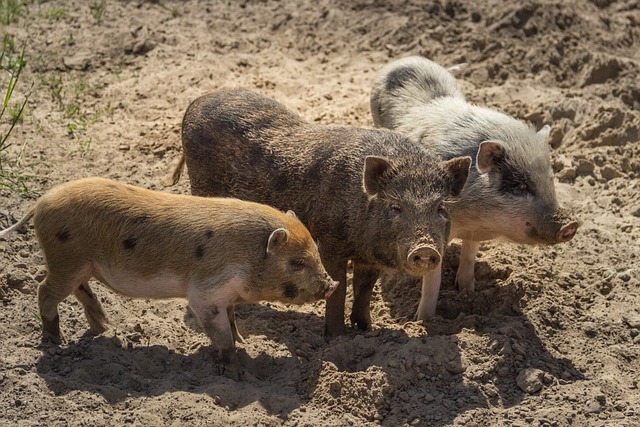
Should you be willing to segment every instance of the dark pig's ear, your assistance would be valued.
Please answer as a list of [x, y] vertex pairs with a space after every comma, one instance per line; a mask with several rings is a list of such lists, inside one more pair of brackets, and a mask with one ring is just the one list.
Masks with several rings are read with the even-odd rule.
[[483, 174], [488, 172], [504, 158], [505, 151], [503, 145], [498, 141], [485, 141], [480, 144], [476, 159], [476, 166], [479, 172]]
[[449, 177], [449, 194], [452, 196], [457, 197], [462, 190], [468, 178], [470, 166], [472, 161], [471, 157], [466, 156], [464, 157], [457, 157], [440, 163], [439, 166]]
[[367, 156], [365, 159], [363, 185], [364, 189], [367, 194], [372, 196], [377, 194], [384, 188], [383, 175], [392, 169], [392, 165], [389, 160], [383, 157], [373, 156]]
[[282, 228], [278, 228], [273, 231], [269, 237], [266, 250], [267, 254], [271, 254], [279, 249], [282, 245], [288, 241], [289, 237], [289, 233], [286, 229]]

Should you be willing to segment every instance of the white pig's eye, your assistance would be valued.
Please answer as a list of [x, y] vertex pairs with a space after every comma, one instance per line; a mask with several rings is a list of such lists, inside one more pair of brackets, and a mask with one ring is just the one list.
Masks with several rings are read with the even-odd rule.
[[518, 185], [517, 190], [520, 193], [525, 194], [529, 193], [530, 189], [528, 183], [524, 182]]

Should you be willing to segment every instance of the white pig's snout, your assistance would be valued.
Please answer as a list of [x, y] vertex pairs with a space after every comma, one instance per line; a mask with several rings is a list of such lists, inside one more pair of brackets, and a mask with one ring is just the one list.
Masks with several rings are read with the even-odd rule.
[[556, 240], [558, 243], [562, 243], [570, 241], [575, 235], [579, 225], [577, 221], [574, 221], [565, 225], [560, 229], [556, 235]]

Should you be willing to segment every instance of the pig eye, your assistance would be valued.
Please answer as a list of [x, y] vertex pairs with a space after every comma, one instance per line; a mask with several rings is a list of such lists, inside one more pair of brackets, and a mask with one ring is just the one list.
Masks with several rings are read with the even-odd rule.
[[449, 213], [444, 204], [445, 203], [440, 203], [438, 206], [437, 211], [440, 216], [447, 218], [449, 217]]
[[388, 212], [389, 217], [393, 217], [398, 216], [402, 213], [402, 210], [400, 206], [396, 204], [393, 204], [389, 207]]
[[527, 181], [519, 183], [515, 189], [515, 193], [523, 196], [531, 193], [531, 188]]
[[290, 267], [292, 271], [299, 271], [303, 270], [306, 266], [306, 261], [302, 258], [298, 259], [294, 259], [289, 262]]

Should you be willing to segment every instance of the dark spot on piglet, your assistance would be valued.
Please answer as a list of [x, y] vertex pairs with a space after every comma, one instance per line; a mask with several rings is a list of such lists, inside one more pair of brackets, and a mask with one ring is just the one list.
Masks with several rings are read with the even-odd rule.
[[201, 246], [197, 246], [195, 252], [195, 256], [199, 259], [203, 257], [204, 255], [204, 247], [200, 245]]
[[137, 241], [138, 240], [134, 237], [130, 237], [123, 241], [123, 245], [124, 249], [128, 250], [132, 250], [135, 248]]
[[134, 218], [132, 222], [135, 225], [146, 223], [150, 218], [150, 216], [148, 215], [142, 215]]
[[295, 299], [298, 295], [298, 288], [295, 284], [290, 282], [287, 282], [282, 285], [283, 289], [283, 296], [288, 299]]
[[71, 238], [70, 233], [69, 231], [65, 229], [66, 230], [60, 230], [56, 235], [57, 239], [62, 242], [66, 242]]
[[211, 230], [207, 230], [205, 234], [206, 238], [211, 239], [213, 236], [213, 231]]

